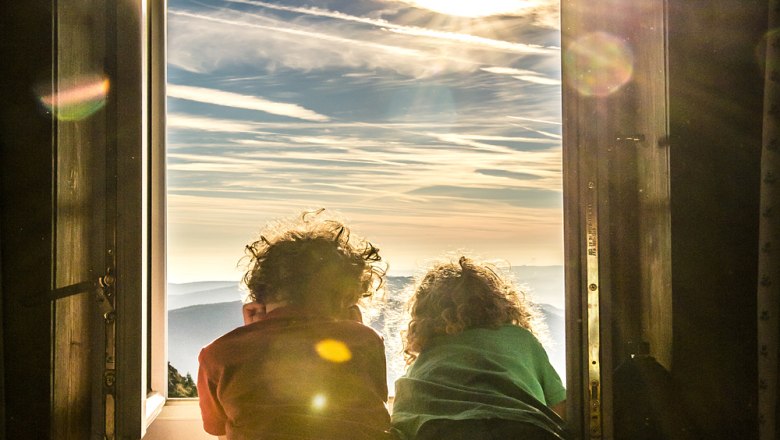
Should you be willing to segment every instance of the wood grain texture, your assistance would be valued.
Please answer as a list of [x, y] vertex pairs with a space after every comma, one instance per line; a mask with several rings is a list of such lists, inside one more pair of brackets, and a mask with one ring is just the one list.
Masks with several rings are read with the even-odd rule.
[[[95, 240], [99, 239], [99, 213], [103, 208], [99, 199], [102, 180], [100, 152], [105, 142], [105, 114], [102, 109], [90, 114], [86, 113], [73, 120], [61, 120], [56, 131], [55, 282], [57, 288], [97, 278]], [[55, 306], [53, 353], [53, 391], [52, 438], [67, 440], [82, 440], [90, 437], [93, 381], [99, 380], [102, 372], [93, 370], [91, 358], [94, 341], [101, 335], [94, 335], [92, 320], [99, 319], [94, 306], [94, 292], [90, 291], [57, 300]], [[104, 53], [103, 10], [100, 0], [80, 0], [59, 3], [57, 9], [57, 47], [56, 66], [58, 91], [64, 91], [77, 85], [98, 81], [102, 78]]]

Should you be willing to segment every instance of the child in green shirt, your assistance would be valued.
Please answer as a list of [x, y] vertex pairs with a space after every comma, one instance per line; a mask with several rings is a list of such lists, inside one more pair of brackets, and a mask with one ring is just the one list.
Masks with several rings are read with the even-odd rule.
[[411, 440], [445, 439], [449, 440], [516, 439], [561, 439], [565, 437], [563, 421], [566, 393], [559, 377], [550, 364], [546, 352], [534, 334], [532, 326], [533, 309], [512, 285], [490, 268], [463, 257], [456, 263], [438, 264], [423, 277], [410, 302], [411, 319], [405, 337], [405, 352], [409, 366], [405, 375], [398, 379], [391, 423], [401, 437]]

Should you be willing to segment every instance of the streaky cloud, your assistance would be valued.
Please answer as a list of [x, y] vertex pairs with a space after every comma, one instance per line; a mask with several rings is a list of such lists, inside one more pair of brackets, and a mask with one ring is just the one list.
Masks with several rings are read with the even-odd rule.
[[169, 9], [167, 14], [170, 14], [236, 26], [248, 27], [316, 39], [329, 41], [334, 43], [354, 45], [360, 45], [392, 53], [396, 55], [400, 55], [414, 57], [421, 57], [424, 55], [417, 50], [382, 44], [356, 40], [320, 33], [278, 26], [267, 26], [243, 21], [231, 20], [178, 10], [173, 10]]
[[173, 84], [168, 84], [166, 93], [169, 97], [228, 107], [260, 111], [272, 114], [310, 121], [325, 122], [331, 119], [327, 116], [323, 115], [295, 104], [276, 102], [257, 97], [207, 88]]
[[556, 78], [551, 78], [540, 73], [529, 70], [506, 67], [490, 66], [492, 67], [482, 67], [480, 70], [491, 73], [503, 75], [508, 75], [513, 77], [516, 79], [542, 85], [548, 85], [561, 86], [561, 80]]
[[414, 28], [403, 27], [387, 29], [391, 32], [408, 35], [448, 40], [454, 42], [471, 44], [498, 50], [522, 54], [531, 54], [552, 55], [560, 52], [560, 48], [538, 46], [537, 45], [509, 42], [501, 40], [496, 40], [484, 37], [450, 32], [439, 31], [422, 28]]
[[560, 134], [532, 128], [525, 125], [520, 124], [516, 124], [512, 124], [521, 127], [526, 130], [554, 139], [559, 140], [563, 138]]
[[[195, 12], [177, 9], [169, 9], [169, 63], [188, 72], [201, 73], [221, 71], [253, 65], [263, 67], [269, 71], [285, 68], [303, 72], [322, 71], [335, 68], [366, 69], [377, 74], [376, 78], [389, 79], [388, 70], [407, 77], [422, 78], [440, 77], [450, 73], [474, 72], [483, 66], [509, 64], [531, 55], [537, 63], [547, 59], [559, 60], [561, 49], [523, 44], [449, 31], [442, 31], [398, 25], [381, 20], [356, 17], [352, 20], [324, 17], [328, 20], [300, 20], [300, 15], [289, 22], [242, 10], [225, 8], [210, 12]], [[365, 74], [366, 72], [345, 71], [341, 74]], [[276, 8], [297, 9], [293, 7], [272, 5]], [[367, 20], [374, 24], [364, 24], [355, 20]], [[209, 26], [205, 21], [217, 24]]]
[[493, 66], [483, 67], [480, 70], [491, 73], [505, 75], [515, 75], [538, 74], [530, 70], [507, 67]]
[[418, 36], [474, 45], [499, 50], [524, 54], [550, 54], [559, 52], [559, 48], [544, 47], [537, 45], [518, 43], [467, 34], [396, 24], [383, 19], [378, 19], [355, 16], [336, 11], [332, 11], [314, 7], [303, 7], [287, 6], [255, 0], [226, 0], [235, 3], [247, 4], [265, 8], [343, 20], [376, 26], [389, 31], [405, 35]]
[[513, 77], [517, 79], [541, 85], [548, 85], [559, 86], [561, 85], [561, 81], [557, 79], [540, 76], [532, 75], [520, 75]]
[[474, 171], [479, 174], [482, 174], [490, 176], [503, 177], [507, 178], [520, 180], [537, 179], [541, 177], [539, 175], [531, 173], [522, 173], [504, 170], [502, 169], [478, 169]]
[[547, 120], [530, 118], [517, 116], [508, 116], [508, 118], [512, 119], [528, 121], [532, 122], [536, 122], [555, 125], [562, 125], [561, 121]]
[[168, 113], [166, 123], [168, 129], [179, 129], [205, 131], [234, 133], [241, 132], [254, 132], [255, 127], [252, 123], [239, 121], [213, 118], [201, 116], [195, 116], [180, 114], [176, 114]]

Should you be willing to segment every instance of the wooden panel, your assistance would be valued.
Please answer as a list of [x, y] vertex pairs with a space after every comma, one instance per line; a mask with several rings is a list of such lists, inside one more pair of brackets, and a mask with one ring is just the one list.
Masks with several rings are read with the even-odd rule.
[[49, 83], [52, 76], [52, 6], [50, 0], [25, 2], [0, 2], [0, 26], [3, 36], [0, 40], [0, 94], [4, 102], [0, 109], [0, 158], [2, 202], [2, 261], [4, 392], [5, 425], [0, 437], [10, 439], [44, 439], [50, 436], [51, 356], [51, 306], [45, 301], [25, 306], [26, 301], [37, 299], [51, 288], [52, 208], [52, 120], [42, 110], [35, 93], [37, 87]]
[[118, 0], [114, 4], [113, 16], [116, 24], [113, 38], [114, 64], [110, 67], [115, 86], [114, 91], [115, 105], [111, 117], [115, 118], [116, 184], [118, 189], [116, 199], [116, 356], [116, 394], [117, 398], [116, 429], [118, 439], [136, 440], [144, 434], [144, 405], [147, 392], [145, 355], [147, 347], [146, 332], [146, 307], [148, 287], [147, 270], [147, 189], [146, 185], [148, 160], [146, 120], [147, 83], [146, 60], [146, 2], [139, 0]]
[[767, 30], [768, 2], [764, 0], [669, 0], [669, 95], [671, 147], [672, 259], [673, 263], [674, 317], [673, 377], [677, 388], [703, 439], [757, 439], [757, 318], [756, 309], [760, 164], [762, 134], [763, 78], [755, 57], [756, 45]]
[[584, 438], [611, 438], [614, 390], [612, 371], [630, 355], [629, 342], [650, 341], [651, 350], [668, 365], [671, 355], [671, 292], [668, 173], [666, 139], [665, 12], [663, 0], [632, 2], [615, 0], [583, 1], [562, 1], [564, 138], [567, 257], [567, 328], [569, 368], [578, 368], [568, 381], [582, 396], [574, 423], [575, 430]]
[[669, 183], [669, 151], [668, 140], [666, 52], [666, 10], [664, 1], [645, 2], [640, 10], [642, 19], [638, 25], [626, 30], [636, 51], [634, 68], [637, 87], [633, 90], [638, 116], [634, 121], [636, 131], [644, 139], [635, 141], [637, 176], [635, 189], [638, 207], [638, 256], [641, 273], [639, 286], [641, 314], [641, 338], [649, 343], [650, 354], [667, 369], [671, 369], [672, 333], [672, 295], [670, 202]]
[[[103, 11], [99, 0], [60, 1], [57, 10], [57, 59], [58, 91], [63, 94], [80, 88], [92, 88], [98, 92], [88, 96], [75, 96], [78, 104], [62, 104], [58, 114], [60, 121], [57, 130], [56, 158], [55, 269], [55, 287], [61, 287], [98, 278], [100, 269], [95, 261], [100, 252], [96, 247], [100, 234], [103, 205], [100, 201], [103, 179], [101, 153], [105, 140], [105, 114], [101, 107], [105, 102], [105, 97], [99, 95], [104, 84]], [[52, 439], [79, 440], [90, 437], [93, 380], [100, 380], [102, 372], [93, 370], [91, 359], [93, 342], [102, 335], [93, 335], [91, 320], [96, 318], [94, 290], [58, 300], [55, 305]]]

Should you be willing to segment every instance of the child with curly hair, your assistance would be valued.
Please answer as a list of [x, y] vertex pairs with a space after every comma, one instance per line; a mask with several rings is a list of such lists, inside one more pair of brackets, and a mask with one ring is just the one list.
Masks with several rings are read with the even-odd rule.
[[546, 352], [535, 335], [532, 324], [535, 312], [515, 288], [487, 265], [478, 264], [462, 256], [457, 263], [438, 263], [419, 282], [409, 304], [411, 317], [404, 341], [408, 367], [406, 374], [397, 380], [392, 419], [393, 428], [404, 438], [417, 440], [558, 439], [565, 438], [564, 417], [566, 392], [558, 375], [549, 362]]
[[243, 279], [249, 291], [248, 303], [244, 308], [245, 325], [224, 335], [202, 349], [199, 356], [198, 389], [204, 428], [208, 433], [232, 440], [261, 439], [373, 440], [387, 438], [389, 427], [389, 415], [386, 407], [387, 393], [385, 352], [382, 338], [371, 328], [363, 325], [355, 314], [357, 301], [371, 296], [382, 284], [384, 275], [378, 250], [370, 243], [350, 234], [349, 229], [339, 221], [327, 219], [319, 212], [302, 215], [297, 221], [281, 221], [267, 227], [259, 239], [246, 247], [250, 265]]

